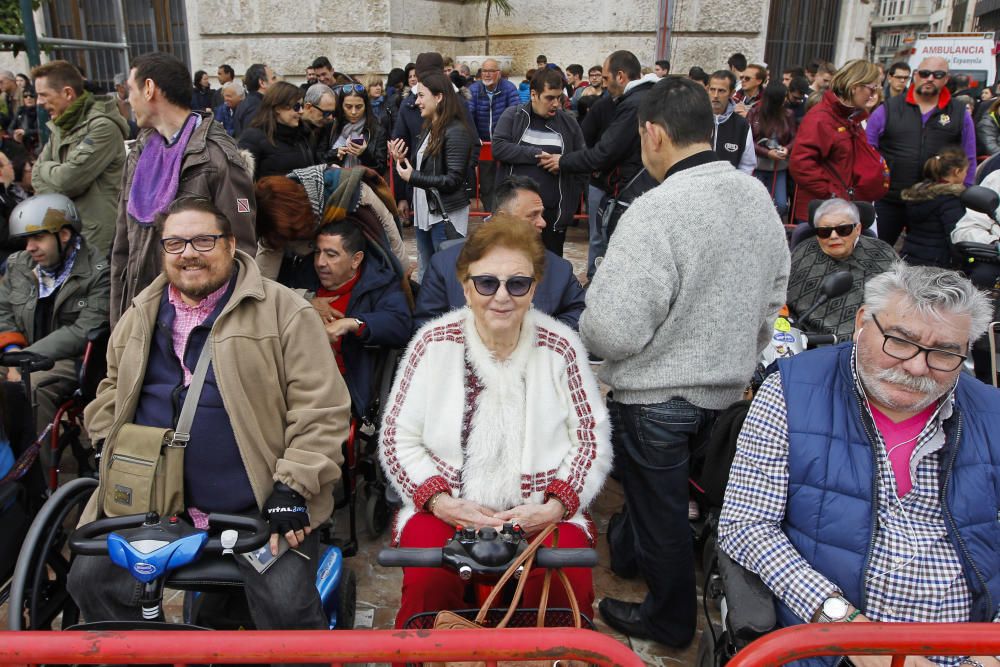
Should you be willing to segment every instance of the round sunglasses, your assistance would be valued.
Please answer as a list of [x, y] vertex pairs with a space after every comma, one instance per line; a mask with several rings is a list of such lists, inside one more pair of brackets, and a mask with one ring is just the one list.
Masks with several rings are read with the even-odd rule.
[[360, 94], [365, 93], [365, 88], [362, 84], [356, 83], [351, 84], [343, 84], [334, 86], [333, 89], [336, 92], [342, 92], [345, 96], [354, 93]]
[[520, 297], [526, 295], [530, 289], [535, 279], [529, 276], [513, 276], [504, 280], [491, 275], [476, 275], [470, 277], [477, 292], [483, 296], [492, 296], [497, 293], [501, 284], [503, 284], [509, 295], [513, 297]]

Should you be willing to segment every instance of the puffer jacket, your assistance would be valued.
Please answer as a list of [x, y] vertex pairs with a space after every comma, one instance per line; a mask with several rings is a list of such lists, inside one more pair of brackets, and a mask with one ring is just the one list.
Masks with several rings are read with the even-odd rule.
[[[421, 188], [426, 190], [435, 189], [439, 192], [445, 211], [450, 212], [459, 210], [469, 205], [469, 197], [466, 188], [466, 184], [473, 153], [473, 139], [465, 123], [454, 119], [445, 129], [443, 142], [438, 152], [432, 155], [424, 155], [422, 163], [413, 171], [409, 184], [413, 187]], [[435, 197], [427, 196], [430, 213], [441, 214]], [[417, 144], [424, 143], [422, 135]]]
[[105, 255], [82, 240], [70, 274], [55, 296], [48, 335], [36, 331], [36, 309], [38, 302], [38, 279], [34, 271], [36, 263], [26, 251], [15, 253], [9, 257], [6, 276], [0, 283], [0, 346], [13, 342], [12, 334], [23, 335], [27, 344], [26, 349], [54, 360], [71, 359], [81, 356], [86, 346], [88, 333], [106, 324], [108, 317], [110, 282], [109, 264]]
[[996, 112], [984, 114], [978, 121], [976, 125], [977, 147], [977, 153], [980, 155], [992, 155], [1000, 153], [1000, 120]]
[[482, 82], [478, 81], [468, 88], [470, 98], [467, 103], [469, 111], [474, 121], [479, 138], [483, 141], [491, 141], [492, 136], [500, 117], [507, 108], [521, 105], [521, 99], [516, 86], [508, 80], [501, 78], [494, 91], [490, 93]]
[[[256, 254], [255, 201], [251, 169], [221, 124], [211, 121], [211, 114], [201, 112], [202, 121], [194, 130], [182, 158], [177, 198], [188, 196], [206, 197], [216, 204], [230, 221], [239, 249], [251, 255]], [[142, 131], [128, 156], [120, 201], [111, 258], [111, 323], [113, 327], [134, 297], [153, 281], [160, 272], [161, 265], [159, 244], [160, 236], [154, 225], [145, 225], [128, 216], [127, 206], [135, 170], [142, 151], [155, 129], [147, 128]]]
[[129, 126], [119, 111], [115, 100], [109, 97], [93, 97], [77, 125], [67, 133], [50, 121], [48, 125], [50, 137], [43, 147], [32, 173], [32, 185], [36, 194], [59, 193], [71, 198], [76, 206], [83, 223], [83, 234], [92, 247], [103, 253], [109, 252], [115, 233], [115, 223], [122, 184], [122, 171], [126, 161], [124, 141], [129, 137]]
[[294, 170], [316, 164], [318, 160], [313, 150], [309, 134], [303, 126], [292, 127], [278, 123], [276, 126], [273, 144], [259, 127], [246, 128], [239, 137], [238, 144], [240, 148], [250, 151], [255, 160], [254, 181], [267, 176], [285, 175]]
[[950, 238], [958, 222], [965, 214], [965, 208], [959, 199], [966, 186], [962, 184], [934, 183], [923, 182], [903, 191], [901, 195], [906, 204], [908, 225], [901, 252], [902, 258], [909, 264], [949, 268], [953, 266]]
[[[333, 510], [333, 486], [340, 477], [341, 445], [348, 435], [350, 397], [331, 353], [326, 348], [327, 337], [321, 320], [311, 305], [289, 289], [262, 277], [251, 256], [237, 251], [238, 274], [231, 296], [210, 331], [215, 379], [259, 508], [265, 504], [276, 480], [290, 486], [306, 498], [311, 524], [314, 528], [325, 521]], [[162, 274], [136, 298], [113, 332], [108, 348], [108, 374], [98, 387], [96, 398], [85, 409], [85, 425], [93, 441], [103, 439], [120, 425], [134, 420], [152, 344], [154, 328], [167, 278]], [[92, 521], [97, 515], [104, 489], [99, 487], [84, 511], [80, 522]], [[106, 450], [101, 465], [106, 465], [111, 453]]]

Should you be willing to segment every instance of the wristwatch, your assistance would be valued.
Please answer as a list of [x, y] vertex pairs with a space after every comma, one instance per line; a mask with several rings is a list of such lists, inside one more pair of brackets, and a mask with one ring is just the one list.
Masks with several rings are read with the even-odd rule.
[[841, 595], [839, 595], [829, 597], [825, 600], [821, 608], [819, 616], [817, 620], [821, 623], [841, 622], [848, 616], [851, 604]]

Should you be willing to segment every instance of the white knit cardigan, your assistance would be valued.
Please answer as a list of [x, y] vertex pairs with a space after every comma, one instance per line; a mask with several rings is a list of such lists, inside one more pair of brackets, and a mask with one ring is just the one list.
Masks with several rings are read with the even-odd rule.
[[[508, 360], [499, 363], [486, 348], [476, 330], [471, 310], [466, 307], [450, 312], [424, 325], [412, 340], [398, 370], [383, 421], [379, 451], [383, 469], [404, 500], [393, 527], [396, 541], [405, 523], [439, 490], [502, 511], [524, 503], [542, 503], [550, 494], [566, 505], [571, 520], [593, 536], [593, 526], [584, 512], [599, 491], [613, 463], [608, 414], [582, 344], [576, 333], [560, 322], [532, 308], [526, 314], [516, 348]], [[466, 360], [482, 383], [465, 449], [461, 441], [466, 388]]]

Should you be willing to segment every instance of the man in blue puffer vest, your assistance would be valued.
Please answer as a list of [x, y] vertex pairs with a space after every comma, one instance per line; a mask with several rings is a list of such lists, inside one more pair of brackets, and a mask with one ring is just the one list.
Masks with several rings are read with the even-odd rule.
[[[1000, 439], [995, 434], [1000, 423], [1000, 392], [961, 372], [972, 343], [983, 334], [993, 314], [989, 299], [958, 272], [896, 263], [889, 271], [870, 279], [856, 321], [854, 342], [782, 360], [755, 398], [739, 438], [719, 526], [719, 547], [762, 580], [775, 594], [779, 626], [811, 622], [997, 622], [1000, 618]], [[906, 665], [1000, 665], [996, 657], [982, 656], [910, 658]], [[855, 666], [889, 665], [889, 657], [852, 656]], [[807, 665], [832, 665], [838, 658], [803, 660]]]

